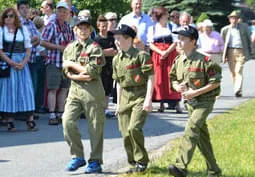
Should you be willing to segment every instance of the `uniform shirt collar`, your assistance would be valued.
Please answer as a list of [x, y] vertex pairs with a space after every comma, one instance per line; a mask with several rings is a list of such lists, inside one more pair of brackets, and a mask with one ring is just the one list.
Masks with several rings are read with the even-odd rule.
[[131, 58], [134, 53], [135, 49], [132, 45], [128, 50], [129, 51], [124, 52], [123, 50], [121, 53], [121, 57], [124, 57]]
[[197, 48], [193, 49], [193, 50], [190, 56], [185, 56], [187, 55], [183, 54], [183, 61], [190, 60], [194, 60], [198, 59], [197, 56], [197, 50], [196, 52]]
[[89, 37], [88, 39], [83, 41], [79, 40], [76, 40], [75, 42], [75, 46], [81, 45], [81, 46], [85, 47], [91, 39]]

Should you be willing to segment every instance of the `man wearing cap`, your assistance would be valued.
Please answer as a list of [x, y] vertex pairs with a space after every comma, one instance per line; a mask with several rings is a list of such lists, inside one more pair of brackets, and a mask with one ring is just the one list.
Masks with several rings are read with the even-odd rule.
[[197, 146], [206, 160], [208, 177], [213, 177], [221, 175], [221, 170], [218, 166], [214, 155], [206, 122], [207, 116], [212, 112], [215, 101], [215, 97], [220, 94], [221, 67], [216, 63], [211, 61], [209, 57], [197, 52], [196, 49], [196, 45], [198, 37], [198, 32], [193, 26], [185, 26], [174, 32], [174, 33], [178, 34], [178, 38], [177, 47], [184, 52], [177, 57], [170, 73], [171, 82], [171, 86], [176, 92], [181, 92], [188, 110], [189, 118], [185, 128], [185, 132], [179, 147], [178, 155], [176, 159], [176, 165], [169, 165], [169, 173], [175, 177], [187, 177], [187, 167], [191, 160], [196, 146]]
[[71, 162], [67, 166], [67, 171], [74, 171], [86, 164], [84, 157], [83, 147], [80, 134], [77, 125], [81, 113], [85, 112], [88, 122], [88, 126], [91, 148], [90, 158], [88, 161], [89, 163], [84, 173], [99, 173], [102, 171], [101, 167], [103, 155], [103, 137], [105, 114], [104, 115], [105, 101], [105, 95], [100, 75], [102, 67], [105, 63], [105, 60], [103, 56], [103, 52], [99, 45], [89, 38], [92, 28], [90, 18], [79, 15], [75, 22], [74, 31], [78, 39], [68, 45], [63, 54], [63, 66], [65, 75], [71, 79], [71, 87], [66, 101], [64, 114], [63, 115], [63, 130], [65, 139], [69, 145], [72, 158]]
[[222, 54], [224, 47], [224, 42], [222, 37], [219, 32], [215, 31], [213, 31], [213, 24], [211, 20], [209, 19], [207, 19], [203, 21], [202, 24], [203, 34], [202, 32], [199, 36], [199, 41], [200, 41], [199, 45], [199, 49], [207, 55], [209, 55], [211, 59], [219, 64], [221, 63], [222, 58]]
[[[42, 37], [41, 45], [47, 49], [46, 68], [46, 86], [48, 90], [48, 98], [47, 98], [50, 115], [49, 120], [49, 125], [59, 125], [58, 117], [60, 120], [64, 111], [64, 103], [70, 83], [70, 81], [68, 78], [64, 78], [62, 74], [62, 58], [63, 52], [68, 43], [74, 40], [74, 34], [68, 23], [65, 20], [70, 11], [67, 2], [58, 2], [56, 8], [56, 18], [49, 23], [45, 28], [43, 32]], [[57, 106], [56, 104], [57, 101]]]
[[232, 75], [232, 78], [234, 86], [234, 92], [236, 97], [241, 97], [242, 95], [243, 73], [243, 68], [245, 61], [249, 60], [251, 57], [251, 43], [250, 38], [251, 34], [249, 28], [247, 24], [238, 22], [240, 17], [239, 13], [237, 11], [233, 11], [232, 13], [228, 15], [228, 17], [230, 24], [226, 26], [221, 29], [221, 34], [225, 42], [225, 45], [223, 53], [223, 63], [228, 62], [229, 68]]
[[152, 95], [154, 87], [154, 77], [152, 60], [149, 53], [137, 49], [133, 47], [133, 40], [136, 36], [136, 32], [130, 27], [123, 24], [116, 30], [112, 31], [117, 44], [121, 50], [113, 59], [113, 78], [117, 83], [117, 102], [116, 115], [118, 116], [119, 126], [124, 142], [124, 146], [127, 154], [128, 162], [131, 168], [126, 172], [129, 173], [143, 172], [146, 170], [149, 160], [147, 152], [144, 146], [144, 137], [142, 129], [146, 121], [147, 114], [152, 110]]

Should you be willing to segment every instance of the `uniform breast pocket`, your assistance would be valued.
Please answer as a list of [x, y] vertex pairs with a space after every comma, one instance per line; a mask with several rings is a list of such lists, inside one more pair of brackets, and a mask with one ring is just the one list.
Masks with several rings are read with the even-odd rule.
[[190, 72], [189, 87], [191, 87], [193, 89], [198, 89], [205, 86], [205, 77], [203, 73], [201, 72], [195, 72], [197, 73]]

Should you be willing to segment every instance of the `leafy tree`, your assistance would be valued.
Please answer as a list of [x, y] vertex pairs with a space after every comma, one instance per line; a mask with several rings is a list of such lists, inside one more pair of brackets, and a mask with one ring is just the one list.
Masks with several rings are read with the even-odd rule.
[[227, 15], [231, 12], [233, 8], [231, 4], [233, 0], [210, 0], [212, 1], [206, 0], [160, 0], [151, 2], [151, 0], [144, 0], [144, 10], [146, 11], [154, 6], [158, 6], [160, 5], [164, 6], [170, 10], [168, 11], [170, 11], [174, 10], [185, 11], [189, 13], [193, 16], [195, 21], [196, 21], [203, 11], [204, 12], [209, 16], [209, 17], [216, 25], [217, 30], [218, 29], [223, 26], [227, 24]]
[[200, 16], [198, 18], [196, 22], [196, 25], [198, 25], [198, 23], [202, 22], [207, 19], [209, 19], [208, 15], [204, 12], [202, 12]]

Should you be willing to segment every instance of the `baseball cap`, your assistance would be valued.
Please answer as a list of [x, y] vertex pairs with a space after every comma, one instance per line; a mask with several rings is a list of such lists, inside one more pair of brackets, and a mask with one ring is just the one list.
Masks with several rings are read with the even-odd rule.
[[137, 37], [136, 36], [136, 33], [134, 29], [127, 25], [123, 24], [115, 30], [113, 30], [109, 33], [116, 34], [124, 34], [129, 36], [133, 38]]
[[177, 31], [173, 31], [174, 34], [179, 34], [184, 36], [193, 38], [197, 40], [198, 38], [198, 33], [197, 29], [189, 25], [185, 25], [185, 26], [178, 28]]
[[60, 1], [60, 2], [57, 3], [56, 8], [58, 8], [62, 7], [69, 10], [69, 7], [67, 3], [65, 2]]
[[83, 23], [91, 25], [91, 18], [86, 16], [77, 16], [77, 19], [76, 17], [74, 23], [76, 27], [78, 25], [80, 24], [84, 24]]

